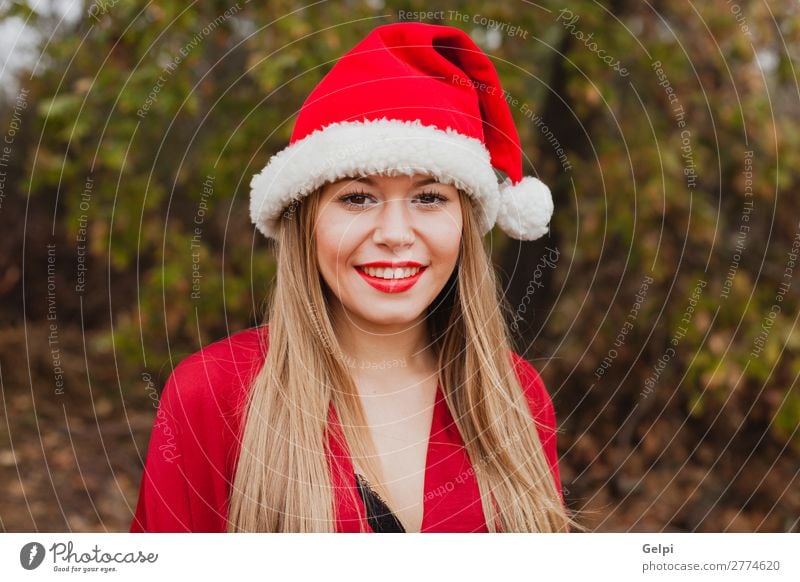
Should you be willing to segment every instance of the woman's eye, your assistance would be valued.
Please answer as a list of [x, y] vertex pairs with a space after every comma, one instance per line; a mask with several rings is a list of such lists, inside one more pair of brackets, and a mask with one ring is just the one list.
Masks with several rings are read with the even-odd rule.
[[358, 192], [356, 193], [352, 193], [342, 196], [339, 200], [344, 203], [345, 206], [350, 208], [363, 207], [364, 205], [363, 200], [369, 196], [365, 193]]
[[436, 192], [422, 192], [417, 198], [423, 200], [423, 206], [437, 206], [446, 202], [447, 202], [447, 199]]

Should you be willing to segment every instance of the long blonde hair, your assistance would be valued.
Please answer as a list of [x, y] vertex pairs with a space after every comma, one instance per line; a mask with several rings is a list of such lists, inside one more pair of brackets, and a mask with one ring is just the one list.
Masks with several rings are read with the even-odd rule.
[[[326, 424], [330, 402], [334, 405], [350, 455], [372, 476], [381, 474], [374, 464], [375, 452], [358, 394], [334, 332], [329, 307], [330, 291], [318, 271], [313, 233], [321, 188], [294, 205], [283, 215], [276, 243], [277, 273], [267, 312], [269, 350], [263, 365], [254, 380], [245, 404], [241, 447], [233, 483], [228, 516], [228, 532], [334, 532], [336, 528], [334, 489], [327, 458]], [[439, 378], [447, 405], [463, 439], [478, 482], [486, 524], [490, 532], [549, 532], [582, 529], [563, 508], [526, 400], [509, 358], [512, 343], [502, 312], [510, 309], [499, 290], [489, 255], [483, 245], [471, 199], [459, 189], [463, 218], [462, 242], [457, 267], [445, 287], [427, 310], [427, 325], [438, 361]]]

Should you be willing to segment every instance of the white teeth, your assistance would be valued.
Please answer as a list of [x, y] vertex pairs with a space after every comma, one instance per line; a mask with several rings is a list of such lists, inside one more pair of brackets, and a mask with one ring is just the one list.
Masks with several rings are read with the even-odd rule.
[[361, 267], [362, 270], [371, 276], [386, 279], [396, 279], [407, 278], [416, 275], [420, 270], [420, 268], [411, 267], [407, 268], [397, 268], [393, 270], [390, 268]]

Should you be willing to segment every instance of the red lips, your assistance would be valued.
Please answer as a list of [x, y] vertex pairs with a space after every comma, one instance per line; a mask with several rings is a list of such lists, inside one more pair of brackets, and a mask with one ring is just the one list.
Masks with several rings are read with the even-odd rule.
[[423, 267], [423, 265], [419, 263], [412, 261], [398, 261], [394, 262], [390, 261], [376, 261], [374, 262], [366, 263], [358, 266], [361, 267], [384, 268], [392, 268]]
[[[403, 292], [413, 287], [427, 268], [418, 263], [411, 261], [389, 262], [391, 261], [378, 261], [354, 267], [364, 280], [374, 288], [385, 293], [398, 293]], [[386, 279], [369, 275], [363, 269], [364, 267], [383, 268], [405, 268], [409, 267], [413, 268], [417, 267], [421, 269], [414, 275], [410, 277], [399, 279]]]

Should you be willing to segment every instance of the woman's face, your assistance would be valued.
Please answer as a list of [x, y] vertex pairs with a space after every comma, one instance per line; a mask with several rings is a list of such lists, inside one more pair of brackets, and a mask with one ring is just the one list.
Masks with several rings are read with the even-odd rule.
[[318, 267], [325, 281], [341, 304], [346, 316], [361, 325], [386, 325], [412, 323], [424, 316], [425, 311], [446, 284], [456, 265], [460, 246], [462, 227], [462, 211], [459, 194], [454, 186], [437, 182], [433, 177], [423, 174], [390, 176], [375, 175], [347, 178], [328, 184], [322, 189], [314, 229], [316, 239]]

